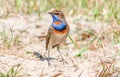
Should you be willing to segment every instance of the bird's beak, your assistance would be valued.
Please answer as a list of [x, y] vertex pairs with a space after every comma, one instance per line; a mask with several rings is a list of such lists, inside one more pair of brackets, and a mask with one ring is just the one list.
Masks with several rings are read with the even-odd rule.
[[52, 14], [52, 12], [47, 12], [50, 14]]

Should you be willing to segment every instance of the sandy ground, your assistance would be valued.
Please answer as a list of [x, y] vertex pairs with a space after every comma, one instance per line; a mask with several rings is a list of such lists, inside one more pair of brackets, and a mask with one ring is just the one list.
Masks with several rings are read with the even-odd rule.
[[[6, 36], [8, 42], [12, 39], [11, 47], [7, 47], [2, 43], [4, 43], [3, 39], [6, 37], [1, 36], [0, 39], [0, 71], [4, 72], [4, 73], [8, 71], [12, 66], [16, 66], [18, 65], [21, 70], [18, 77], [98, 77], [101, 72], [103, 68], [101, 62], [101, 60], [107, 64], [109, 66], [113, 59], [115, 59], [112, 66], [117, 71], [109, 77], [115, 77], [118, 73], [120, 70], [120, 44], [113, 44], [111, 31], [112, 26], [106, 23], [97, 21], [88, 21], [81, 17], [76, 17], [72, 18], [68, 17], [66, 18], [69, 24], [71, 29], [70, 34], [73, 39], [77, 44], [79, 48], [75, 48], [73, 44], [68, 37], [66, 41], [67, 43], [61, 45], [61, 49], [60, 49], [64, 58], [66, 62], [60, 62], [59, 60], [60, 58], [58, 53], [56, 49], [51, 50], [51, 66], [48, 66], [46, 59], [47, 53], [45, 50], [45, 39], [43, 38], [38, 38], [38, 36], [46, 35], [48, 28], [52, 21], [50, 16], [47, 13], [46, 15], [41, 17], [40, 19], [35, 15], [31, 16], [21, 15], [12, 15], [9, 17], [5, 19], [0, 19], [0, 33], [1, 31], [2, 33], [5, 28]], [[103, 37], [102, 40], [102, 47], [98, 46], [97, 41], [95, 41], [89, 45], [89, 49], [82, 53], [82, 57], [77, 57], [75, 56], [80, 50], [83, 46], [85, 44], [89, 42], [93, 37], [94, 36], [88, 36], [83, 33], [85, 30], [89, 30], [93, 31], [97, 36]], [[78, 41], [78, 36], [76, 32], [77, 29], [80, 32], [79, 37], [84, 39], [82, 41]], [[74, 22], [73, 23], [73, 20], [78, 18], [80, 19]], [[13, 31], [11, 33], [10, 29], [11, 30]], [[12, 33], [13, 35], [13, 39], [12, 37]], [[40, 56], [42, 55], [43, 57]]]

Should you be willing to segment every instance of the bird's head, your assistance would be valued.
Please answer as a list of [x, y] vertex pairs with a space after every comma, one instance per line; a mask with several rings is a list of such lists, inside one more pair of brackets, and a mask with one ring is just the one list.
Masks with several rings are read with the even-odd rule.
[[52, 15], [53, 21], [53, 22], [56, 21], [60, 21], [65, 22], [65, 20], [64, 13], [62, 11], [58, 10], [54, 10], [50, 12], [47, 12]]

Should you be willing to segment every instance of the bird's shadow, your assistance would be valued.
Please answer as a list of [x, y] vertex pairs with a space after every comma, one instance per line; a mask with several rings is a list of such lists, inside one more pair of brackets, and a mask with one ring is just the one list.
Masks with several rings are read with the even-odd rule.
[[[35, 58], [38, 58], [42, 61], [48, 60], [48, 57], [43, 57], [43, 55], [37, 52], [32, 53], [37, 57]], [[55, 58], [50, 57], [50, 60], [55, 60]]]

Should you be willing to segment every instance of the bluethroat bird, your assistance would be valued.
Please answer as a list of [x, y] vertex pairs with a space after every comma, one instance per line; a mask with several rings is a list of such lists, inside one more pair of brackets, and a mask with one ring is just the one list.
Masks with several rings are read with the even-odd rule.
[[59, 10], [54, 10], [48, 13], [52, 16], [53, 21], [52, 22], [52, 23], [49, 28], [46, 38], [46, 49], [48, 52], [48, 60], [47, 58], [48, 62], [48, 65], [50, 65], [50, 61], [49, 63], [50, 57], [50, 49], [55, 48], [53, 47], [57, 47], [57, 51], [58, 51], [60, 56], [63, 62], [64, 60], [64, 58], [63, 58], [59, 49], [60, 42], [61, 44], [64, 40], [65, 42], [65, 38], [66, 39], [69, 32], [69, 26], [66, 20], [63, 12]]

